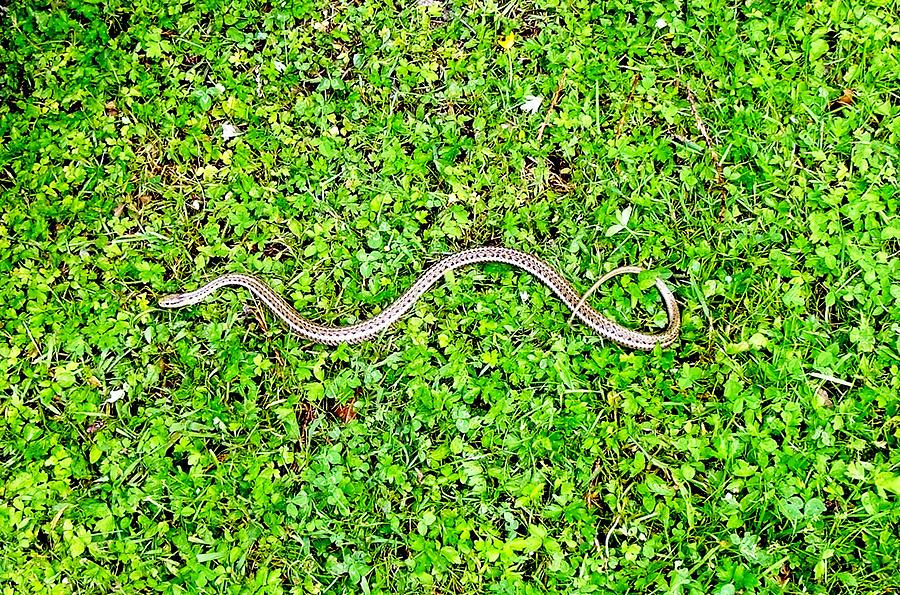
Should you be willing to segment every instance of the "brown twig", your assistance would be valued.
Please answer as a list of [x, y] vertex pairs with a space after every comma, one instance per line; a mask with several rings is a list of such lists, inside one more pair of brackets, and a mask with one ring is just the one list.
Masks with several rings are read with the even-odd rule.
[[244, 308], [244, 314], [249, 313], [253, 315], [263, 332], [264, 333], [268, 333], [268, 326], [264, 316], [261, 309], [258, 303], [255, 307], [248, 304], [246, 304]]
[[704, 122], [700, 115], [695, 98], [690, 87], [687, 83], [683, 83], [685, 88], [688, 101], [698, 130], [705, 141], [715, 168], [716, 174], [716, 186], [721, 198], [721, 205], [718, 219], [721, 221], [724, 219], [726, 210], [726, 194], [725, 181], [723, 173], [723, 166], [712, 139]]
[[[617, 141], [620, 137], [625, 124], [630, 107], [633, 101], [635, 91], [641, 77], [639, 72], [636, 72], [633, 77], [630, 91], [628, 95], [620, 118], [616, 128], [615, 138]], [[619, 160], [617, 157], [614, 163], [614, 168], [617, 172], [619, 169]]]
[[684, 82], [688, 101], [698, 129], [706, 143], [716, 171], [716, 182], [720, 187], [724, 187], [725, 182], [723, 174], [723, 167], [720, 160], [706, 126], [700, 115], [695, 98], [688, 84]]
[[539, 129], [537, 136], [537, 141], [540, 142], [543, 136], [545, 129], [548, 124], [553, 111], [558, 103], [566, 78], [568, 72], [564, 71], [561, 77], [556, 90], [549, 106], [543, 122]]
[[621, 135], [631, 104], [633, 100], [636, 88], [641, 78], [640, 72], [636, 72], [633, 77], [629, 94], [626, 99], [622, 114], [616, 128], [615, 138], [618, 139]]

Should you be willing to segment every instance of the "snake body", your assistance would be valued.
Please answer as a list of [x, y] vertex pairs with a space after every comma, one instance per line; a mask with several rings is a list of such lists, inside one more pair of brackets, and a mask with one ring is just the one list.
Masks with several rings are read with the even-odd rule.
[[[499, 247], [482, 247], [455, 253], [444, 258], [426, 270], [403, 295], [377, 315], [367, 320], [347, 326], [336, 327], [317, 324], [304, 318], [282, 297], [256, 277], [243, 274], [224, 274], [194, 291], [166, 296], [159, 301], [159, 306], [165, 308], [179, 308], [199, 303], [220, 288], [227, 286], [245, 287], [294, 332], [305, 339], [332, 346], [343, 343], [354, 344], [375, 338], [408, 312], [422, 295], [437, 283], [445, 273], [468, 265], [490, 262], [507, 264], [523, 269], [541, 281], [585, 324], [601, 337], [628, 348], [648, 351], [659, 345], [666, 347], [672, 344], [679, 335], [681, 322], [679, 309], [675, 297], [661, 279], [656, 279], [656, 287], [662, 298], [668, 317], [667, 327], [659, 334], [648, 334], [629, 329], [610, 320], [585, 303], [573, 286], [555, 269], [537, 257], [517, 250]], [[617, 268], [603, 276], [597, 284], [620, 274], [641, 272], [639, 267], [627, 266]]]

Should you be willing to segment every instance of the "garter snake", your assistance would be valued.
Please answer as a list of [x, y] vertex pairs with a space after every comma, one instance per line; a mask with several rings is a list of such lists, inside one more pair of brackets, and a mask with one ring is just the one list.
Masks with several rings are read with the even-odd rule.
[[[420, 297], [439, 281], [446, 272], [471, 264], [491, 262], [508, 264], [527, 271], [546, 285], [578, 318], [598, 335], [627, 348], [649, 351], [657, 345], [670, 346], [679, 336], [681, 322], [679, 309], [674, 295], [660, 278], [656, 280], [656, 287], [662, 298], [668, 317], [667, 327], [659, 334], [648, 334], [632, 330], [610, 320], [585, 303], [570, 283], [552, 267], [537, 257], [517, 250], [499, 247], [481, 247], [451, 254], [427, 269], [403, 295], [374, 317], [358, 323], [340, 327], [320, 325], [303, 318], [288, 302], [260, 280], [250, 275], [229, 273], [220, 276], [194, 291], [166, 296], [159, 301], [159, 306], [165, 308], [179, 308], [199, 303], [220, 288], [227, 286], [237, 286], [246, 288], [294, 332], [305, 339], [332, 346], [344, 343], [354, 344], [375, 338], [409, 311]], [[603, 276], [597, 284], [621, 274], [641, 272], [640, 267], [624, 266], [613, 270]]]

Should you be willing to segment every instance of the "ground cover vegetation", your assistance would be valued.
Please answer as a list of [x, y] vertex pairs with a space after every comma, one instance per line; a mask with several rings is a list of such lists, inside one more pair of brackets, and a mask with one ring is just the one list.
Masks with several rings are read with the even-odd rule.
[[[0, 584], [1, 592], [424, 592], [886, 593], [898, 591], [900, 274], [897, 174], [900, 103], [900, 20], [889, 1], [496, 2], [347, 0], [189, 2], [21, 0], [0, 8]], [[670, 349], [636, 354], [595, 338], [532, 277], [502, 265], [456, 271], [381, 340], [331, 349], [299, 341], [237, 290], [185, 311], [159, 311], [156, 299], [230, 270], [259, 274], [312, 319], [343, 325], [379, 312], [442, 253], [489, 243], [534, 252], [560, 268], [582, 292], [614, 265], [641, 264], [651, 272], [609, 283], [590, 299], [610, 317], [650, 330], [666, 322], [652, 283], [659, 274], [676, 290], [685, 316], [681, 339]]]

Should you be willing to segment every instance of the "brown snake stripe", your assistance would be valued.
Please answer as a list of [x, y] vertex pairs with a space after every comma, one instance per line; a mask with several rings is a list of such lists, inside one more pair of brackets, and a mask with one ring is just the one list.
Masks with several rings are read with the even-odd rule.
[[[552, 267], [539, 258], [516, 250], [499, 247], [482, 247], [463, 251], [447, 256], [425, 271], [419, 279], [398, 299], [373, 318], [352, 325], [337, 327], [316, 324], [304, 318], [284, 299], [263, 282], [253, 276], [241, 274], [225, 274], [194, 291], [166, 296], [159, 301], [159, 306], [165, 308], [178, 308], [199, 303], [220, 288], [227, 286], [239, 286], [247, 289], [264, 304], [295, 333], [308, 340], [333, 346], [343, 343], [353, 344], [375, 338], [408, 312], [422, 295], [438, 282], [445, 273], [461, 267], [478, 263], [492, 262], [508, 264], [525, 270], [547, 285], [580, 320], [600, 336], [625, 347], [648, 351], [659, 345], [666, 348], [678, 338], [681, 324], [680, 312], [674, 295], [660, 278], [656, 280], [656, 287], [662, 298], [668, 317], [667, 327], [659, 334], [648, 334], [629, 329], [610, 320], [585, 303], [570, 283]], [[611, 271], [602, 277], [598, 284], [620, 274], [641, 272], [639, 267], [625, 266]]]

